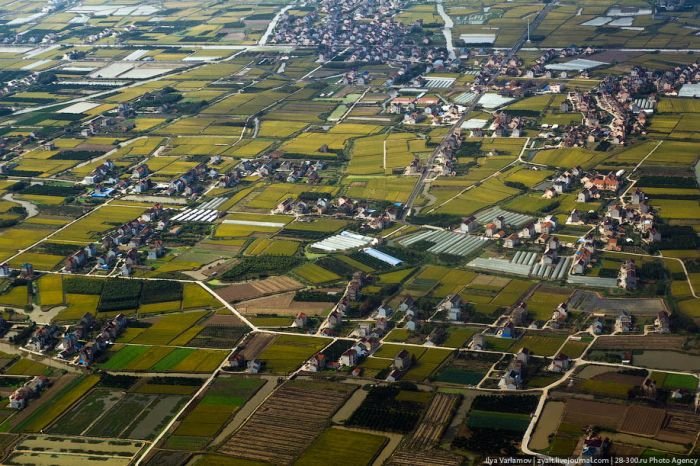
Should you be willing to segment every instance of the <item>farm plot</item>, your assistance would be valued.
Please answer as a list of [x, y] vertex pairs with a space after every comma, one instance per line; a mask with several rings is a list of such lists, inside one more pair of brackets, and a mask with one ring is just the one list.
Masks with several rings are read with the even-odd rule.
[[183, 445], [188, 446], [195, 442], [203, 446], [207, 444], [211, 438], [217, 434], [230, 418], [266, 381], [257, 378], [221, 376], [217, 378], [207, 390], [204, 395], [179, 423], [177, 427], [166, 442], [166, 447], [180, 450]]
[[[562, 345], [567, 338], [567, 334], [559, 334], [540, 332], [536, 332], [534, 333], [527, 333], [517, 342], [517, 346], [526, 348], [536, 355], [543, 356], [553, 356]], [[513, 347], [512, 350], [517, 350], [518, 348]]]
[[216, 292], [219, 296], [228, 302], [235, 302], [248, 300], [258, 298], [263, 296], [277, 294], [300, 289], [304, 287], [303, 284], [289, 277], [283, 276], [266, 278], [261, 280], [254, 280], [238, 284], [232, 284], [222, 288], [218, 288]]
[[86, 435], [95, 437], [145, 439], [153, 438], [161, 427], [176, 414], [178, 410], [187, 400], [187, 396], [158, 394], [126, 393], [120, 401], [107, 411], [87, 430]]
[[[258, 461], [262, 460], [275, 464], [291, 464], [316, 438], [327, 425], [331, 416], [346, 400], [354, 388], [348, 385], [323, 382], [292, 381], [286, 383], [265, 401], [250, 419], [229, 439], [219, 448], [221, 452], [235, 457]], [[239, 448], [243, 443], [247, 448]]]
[[424, 392], [402, 391], [395, 385], [388, 386], [373, 386], [360, 406], [346, 422], [346, 425], [376, 430], [403, 433], [411, 432], [417, 424], [423, 411], [430, 400], [431, 394]]
[[32, 435], [24, 438], [17, 444], [6, 464], [45, 466], [53, 465], [66, 466], [83, 463], [88, 459], [105, 466], [125, 466], [129, 464], [143, 447], [143, 442], [132, 442], [121, 440], [103, 440], [91, 439], [88, 443], [83, 439], [56, 436]]
[[144, 322], [152, 324], [135, 338], [129, 341], [129, 343], [137, 344], [158, 345], [166, 345], [170, 343], [180, 335], [208, 315], [208, 311], [195, 311], [183, 313], [171, 314], [151, 320], [141, 320]]
[[77, 378], [64, 387], [49, 400], [44, 400], [42, 405], [19, 423], [11, 430], [14, 432], [40, 432], [99, 382], [99, 376], [93, 375]]
[[108, 371], [165, 372], [188, 373], [209, 373], [214, 371], [228, 354], [226, 350], [178, 348], [163, 346], [142, 346], [136, 345], [124, 346], [117, 344], [108, 351], [109, 358], [105, 363], [99, 364], [101, 368]]
[[353, 466], [363, 466], [371, 463], [382, 447], [387, 441], [386, 437], [367, 433], [331, 428], [326, 430], [320, 435], [316, 439], [295, 463], [295, 466], [324, 466], [330, 464]]
[[42, 306], [53, 306], [62, 304], [64, 300], [62, 285], [62, 277], [59, 275], [45, 275], [40, 278], [38, 282], [39, 286], [40, 300]]
[[503, 357], [499, 354], [485, 353], [460, 352], [437, 372], [434, 377], [436, 381], [440, 382], [464, 385], [477, 385], [489, 371], [494, 363], [498, 362]]
[[571, 168], [581, 165], [584, 168], [590, 168], [600, 163], [610, 156], [606, 153], [590, 151], [585, 149], [577, 148], [561, 148], [557, 149], [551, 149], [539, 151], [533, 159], [533, 162], [554, 167]]
[[261, 317], [273, 315], [288, 317], [290, 319], [299, 312], [305, 312], [307, 316], [318, 315], [325, 315], [335, 303], [330, 301], [324, 302], [316, 302], [299, 300], [295, 300], [296, 292], [292, 291], [273, 295], [265, 297], [238, 302], [236, 305], [237, 310], [245, 315], [258, 315]]
[[622, 371], [616, 371], [612, 370], [601, 373], [582, 381], [577, 385], [577, 389], [584, 392], [606, 397], [627, 399], [631, 390], [641, 385], [647, 372], [643, 371], [637, 374], [629, 374]]
[[86, 396], [73, 408], [61, 417], [59, 422], [54, 423], [48, 432], [52, 434], [67, 435], [80, 435], [88, 429], [103, 413], [107, 411], [122, 399], [124, 393], [102, 388], [96, 388]]
[[313, 263], [306, 263], [292, 270], [292, 273], [300, 277], [310, 283], [315, 285], [338, 281], [341, 277], [333, 272]]
[[408, 440], [406, 447], [413, 450], [428, 450], [438, 445], [443, 434], [450, 422], [460, 400], [460, 395], [437, 393], [433, 398], [424, 415], [417, 427]]
[[83, 243], [88, 243], [95, 240], [99, 240], [104, 233], [129, 221], [137, 218], [147, 209], [144, 207], [138, 207], [114, 206], [108, 205], [97, 209], [68, 227], [62, 230], [52, 237], [53, 240], [75, 241]]
[[348, 196], [355, 199], [362, 199], [403, 203], [407, 201], [416, 181], [410, 177], [394, 176], [390, 176], [367, 178], [352, 176], [348, 176], [343, 179], [343, 185], [347, 187], [345, 193]]
[[636, 435], [649, 436], [655, 436], [661, 428], [666, 417], [666, 410], [657, 408], [653, 408], [644, 406], [632, 405], [628, 409], [620, 427], [620, 431]]
[[462, 256], [467, 256], [477, 251], [487, 244], [488, 240], [481, 237], [465, 235], [449, 231], [422, 230], [418, 232], [407, 236], [398, 241], [400, 245], [408, 247], [420, 241], [425, 241], [434, 244], [426, 250], [435, 254], [445, 253]]
[[566, 401], [566, 408], [564, 417], [564, 421], [568, 423], [580, 426], [595, 425], [604, 428], [617, 430], [621, 421], [624, 417], [628, 407], [626, 405], [576, 399], [570, 399]]
[[330, 340], [319, 338], [290, 335], [279, 335], [268, 345], [264, 349], [257, 357], [263, 362], [266, 371], [279, 374], [286, 374], [293, 371], [314, 354], [330, 343]]

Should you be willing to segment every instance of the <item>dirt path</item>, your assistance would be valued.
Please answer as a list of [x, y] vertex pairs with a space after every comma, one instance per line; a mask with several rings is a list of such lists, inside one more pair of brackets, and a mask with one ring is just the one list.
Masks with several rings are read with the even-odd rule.
[[357, 389], [346, 402], [336, 413], [331, 420], [335, 423], [341, 424], [348, 420], [354, 412], [360, 406], [367, 396], [369, 392], [362, 389]]

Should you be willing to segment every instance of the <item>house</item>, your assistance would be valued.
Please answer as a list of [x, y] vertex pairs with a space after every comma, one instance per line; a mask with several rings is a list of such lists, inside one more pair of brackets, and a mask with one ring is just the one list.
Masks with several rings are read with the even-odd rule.
[[584, 189], [578, 193], [576, 201], [580, 203], [585, 203], [590, 201], [592, 197], [591, 198], [591, 193], [590, 189]]
[[165, 249], [162, 240], [154, 240], [149, 246], [148, 254], [147, 258], [150, 260], [155, 260], [161, 257], [165, 254]]
[[620, 183], [616, 175], [612, 173], [607, 174], [609, 175], [597, 175], [589, 182], [599, 190], [604, 191], [617, 192], [619, 188]]
[[529, 357], [529, 351], [523, 347], [515, 356], [499, 381], [498, 387], [503, 390], [515, 390], [521, 388], [523, 381]]
[[478, 333], [473, 336], [471, 341], [469, 344], [468, 348], [471, 350], [475, 350], [477, 351], [484, 350], [486, 346], [485, 340], [483, 335]]
[[570, 214], [568, 219], [566, 223], [569, 224], [581, 224], [585, 223], [582, 216], [580, 211], [576, 209], [573, 209]]
[[262, 367], [261, 363], [257, 360], [253, 359], [255, 360], [251, 360], [246, 363], [246, 368], [245, 373], [255, 374], [259, 373]]
[[510, 319], [514, 326], [522, 326], [526, 321], [528, 316], [527, 309], [527, 304], [524, 302], [522, 302], [512, 310], [510, 314]]
[[639, 205], [640, 204], [644, 203], [646, 199], [646, 196], [644, 192], [638, 188], [637, 188], [631, 197], [631, 204]]
[[342, 317], [338, 311], [333, 311], [329, 314], [328, 319], [328, 324], [330, 327], [334, 327], [338, 326], [342, 324]]
[[427, 346], [434, 346], [438, 345], [444, 341], [447, 337], [447, 332], [445, 328], [441, 327], [437, 327], [427, 336], [425, 344]]
[[533, 223], [530, 223], [524, 227], [518, 232], [518, 236], [522, 239], [530, 239], [534, 237], [535, 233], [535, 227]]
[[568, 316], [568, 306], [565, 302], [561, 302], [553, 312], [551, 320], [554, 322], [563, 322], [567, 320]]
[[557, 196], [558, 194], [557, 190], [552, 187], [550, 188], [546, 188], [543, 193], [541, 197], [545, 199], [551, 199]]
[[305, 328], [307, 325], [307, 317], [305, 313], [301, 312], [299, 312], [295, 317], [293, 323], [292, 322], [292, 327], [301, 328]]
[[463, 218], [457, 230], [457, 231], [461, 233], [468, 234], [475, 232], [479, 226], [478, 222], [474, 216]]
[[494, 219], [493, 223], [496, 227], [496, 228], [500, 230], [506, 228], [507, 224], [506, 224], [504, 216], [500, 215], [502, 216], [498, 216]]
[[670, 333], [670, 317], [667, 311], [663, 310], [658, 313], [654, 322], [654, 330], [658, 333]]
[[351, 367], [356, 365], [357, 361], [357, 351], [351, 348], [342, 353], [341, 358], [340, 356], [339, 362], [341, 366], [346, 366]]
[[442, 311], [446, 312], [447, 319], [453, 321], [457, 321], [461, 319], [461, 309], [462, 301], [460, 296], [455, 294], [446, 296], [438, 305], [438, 312]]
[[503, 246], [506, 248], [510, 248], [510, 249], [514, 248], [519, 245], [520, 245], [520, 238], [518, 234], [514, 233], [513, 233], [504, 240]]
[[600, 319], [596, 318], [592, 322], [589, 327], [589, 331], [595, 335], [599, 335], [603, 333], [604, 327], [603, 323]]
[[45, 325], [38, 328], [30, 338], [27, 347], [34, 351], [43, 352], [51, 349], [56, 342], [56, 337], [59, 330], [57, 326], [53, 325]]
[[415, 332], [417, 327], [416, 326], [416, 322], [413, 320], [408, 320], [404, 325], [404, 327], [402, 328], [406, 329], [411, 332]]
[[615, 331], [621, 333], [626, 333], [632, 331], [632, 316], [626, 311], [621, 311], [617, 317], [615, 323]]
[[485, 236], [490, 237], [492, 237], [497, 236], [496, 235], [499, 230], [499, 228], [493, 223], [488, 223], [485, 227]]
[[271, 210], [273, 214], [284, 213], [291, 211], [294, 205], [294, 199], [290, 197], [285, 199], [282, 202], [278, 203], [277, 207]]
[[327, 363], [326, 356], [322, 353], [316, 353], [309, 361], [306, 368], [308, 370], [311, 372], [317, 372], [322, 370], [326, 368]]
[[149, 167], [145, 164], [142, 164], [133, 169], [132, 174], [132, 178], [135, 179], [142, 179], [148, 177], [150, 173]]
[[404, 349], [399, 352], [395, 357], [392, 365], [395, 370], [401, 371], [405, 371], [410, 368], [412, 363], [412, 359], [411, 355], [408, 351]]
[[229, 362], [229, 367], [232, 369], [243, 369], [246, 367], [246, 363], [245, 359], [241, 353], [240, 352], [236, 352], [236, 353], [230, 356], [228, 360]]
[[397, 309], [401, 312], [405, 313], [410, 310], [412, 310], [415, 304], [415, 300], [409, 295], [405, 295], [401, 300]]
[[36, 376], [15, 391], [9, 396], [10, 405], [8, 406], [13, 409], [22, 410], [26, 405], [28, 399], [35, 397], [47, 386], [51, 383], [48, 378], [44, 376]]
[[631, 260], [626, 260], [621, 266], [618, 275], [617, 283], [620, 288], [627, 290], [632, 290], [636, 289], [638, 281], [637, 277], [635, 261]]
[[591, 433], [584, 439], [581, 454], [581, 458], [598, 458], [603, 456], [605, 452], [609, 445], [609, 440], [603, 440], [599, 435]]
[[646, 378], [640, 387], [641, 392], [644, 397], [652, 399], [656, 399], [657, 395], [657, 389], [656, 382], [650, 378]]
[[402, 374], [402, 372], [398, 370], [394, 369], [388, 374], [388, 375], [385, 380], [391, 383], [395, 382], [399, 380]]
[[375, 319], [386, 319], [390, 317], [392, 312], [391, 308], [387, 306], [383, 305], [377, 309], [377, 310], [375, 314]]
[[566, 372], [569, 368], [571, 362], [569, 357], [563, 354], [557, 354], [552, 360], [550, 364], [547, 369], [551, 372], [560, 373]]
[[550, 234], [554, 232], [556, 225], [551, 216], [547, 217], [539, 220], [535, 225], [535, 233], [540, 234]]
[[496, 336], [500, 338], [506, 338], [510, 339], [515, 337], [515, 326], [510, 319], [497, 330]]

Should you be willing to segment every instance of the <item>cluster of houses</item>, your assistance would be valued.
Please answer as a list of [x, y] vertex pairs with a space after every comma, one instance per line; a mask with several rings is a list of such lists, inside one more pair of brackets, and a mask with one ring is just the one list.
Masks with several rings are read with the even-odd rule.
[[418, 45], [408, 34], [422, 32], [422, 20], [417, 20], [413, 25], [405, 25], [395, 20], [402, 2], [361, 2], [357, 0], [321, 0], [314, 4], [313, 10], [302, 16], [285, 13], [281, 16], [268, 42], [278, 44], [292, 44], [304, 46], [317, 46], [319, 50], [319, 62], [327, 61], [342, 51], [346, 62], [381, 62], [396, 61], [401, 63], [418, 61], [429, 63], [436, 68], [441, 68], [452, 62], [445, 48], [431, 47], [429, 36], [425, 35]]
[[513, 358], [501, 377], [498, 383], [498, 387], [502, 390], [516, 390], [522, 388], [527, 372], [527, 366], [529, 361], [530, 355], [529, 351], [525, 348], [522, 348]]
[[596, 52], [591, 46], [584, 48], [573, 46], [560, 49], [561, 50], [549, 49], [545, 50], [540, 57], [536, 59], [534, 64], [526, 71], [525, 76], [528, 78], [542, 77], [551, 78], [553, 74], [548, 70], [545, 67], [548, 63], [555, 59], [572, 57], [577, 56], [589, 56]]
[[321, 197], [313, 201], [306, 201], [289, 197], [280, 202], [275, 208], [271, 209], [271, 214], [291, 214], [297, 216], [300, 221], [311, 220], [311, 217], [303, 217], [307, 215], [330, 215], [340, 218], [350, 218], [362, 222], [359, 229], [368, 230], [381, 230], [390, 226], [401, 215], [401, 207], [397, 205], [392, 205], [382, 209], [374, 209], [365, 201], [357, 201], [344, 196], [331, 200]]
[[[514, 115], [501, 111], [493, 113], [493, 119], [488, 129], [493, 137], [520, 137], [526, 120], [520, 116], [512, 116]], [[472, 130], [471, 137], [482, 137], [486, 135], [483, 130], [477, 128]]]
[[21, 78], [13, 79], [6, 81], [0, 90], [0, 97], [6, 96], [12, 94], [19, 92], [34, 84], [37, 80], [39, 75], [38, 73], [31, 73]]
[[621, 250], [619, 243], [627, 237], [626, 227], [631, 226], [634, 231], [638, 233], [643, 243], [650, 244], [661, 241], [662, 237], [656, 226], [654, 211], [647, 201], [647, 195], [642, 191], [637, 189], [633, 192], [630, 203], [613, 203], [608, 206], [605, 217], [598, 225], [598, 232], [607, 249], [617, 251]]
[[631, 134], [645, 134], [648, 115], [653, 112], [657, 101], [657, 94], [676, 96], [684, 85], [700, 82], [700, 66], [697, 62], [662, 71], [652, 71], [636, 65], [628, 74], [620, 76], [607, 76], [595, 90], [584, 92], [570, 91], [567, 96], [567, 106], [579, 111], [585, 116], [583, 126], [567, 126], [567, 132], [562, 141], [565, 146], [580, 146], [597, 141], [606, 140], [613, 144], [623, 144]]
[[403, 115], [403, 124], [412, 125], [429, 120], [432, 126], [448, 125], [452, 125], [459, 120], [466, 108], [456, 104], [445, 104], [440, 97], [436, 96], [423, 95], [418, 97], [408, 96], [398, 96], [389, 101], [387, 112], [391, 114]]
[[100, 165], [93, 170], [89, 175], [85, 176], [83, 180], [83, 184], [91, 185], [102, 182], [109, 179], [112, 179], [115, 174], [115, 166], [112, 160], [108, 159]]
[[74, 273], [94, 262], [90, 259], [96, 258], [97, 266], [105, 271], [114, 266], [121, 254], [119, 248], [125, 248], [124, 262], [120, 273], [125, 276], [130, 276], [133, 267], [140, 262], [139, 248], [148, 246], [148, 259], [154, 260], [165, 254], [164, 243], [157, 237], [157, 233], [166, 228], [169, 212], [159, 204], [155, 204], [138, 218], [126, 223], [106, 234], [103, 238], [101, 244], [102, 253], [98, 253], [97, 246], [91, 243], [67, 257], [64, 263], [64, 271]]
[[97, 323], [91, 314], [87, 313], [81, 319], [79, 323], [65, 330], [53, 324], [40, 326], [34, 332], [29, 339], [26, 346], [30, 350], [43, 353], [56, 349], [58, 359], [67, 360], [73, 358], [78, 365], [87, 366], [91, 365], [95, 357], [105, 350], [128, 325], [128, 320], [125, 315], [119, 314], [106, 322], [96, 334], [92, 341], [84, 342], [96, 327]]
[[43, 353], [54, 348], [62, 332], [60, 328], [53, 324], [41, 326], [35, 329], [25, 346], [30, 350]]
[[34, 376], [31, 380], [27, 381], [24, 385], [17, 389], [9, 395], [9, 407], [13, 409], [20, 410], [25, 407], [29, 399], [38, 397], [43, 389], [50, 385], [50, 380], [44, 376]]
[[442, 144], [437, 151], [433, 161], [432, 171], [438, 175], [445, 176], [456, 176], [457, 155], [463, 141], [463, 137], [461, 133], [461, 128], [458, 128], [453, 131], [444, 139]]
[[103, 352], [107, 347], [113, 343], [117, 336], [121, 334], [128, 324], [128, 320], [124, 314], [119, 314], [105, 323], [95, 338], [78, 349], [78, 354], [77, 363], [82, 366], [90, 366], [93, 362], [96, 356]]
[[86, 313], [77, 325], [71, 327], [68, 331], [63, 334], [63, 337], [56, 347], [58, 353], [57, 357], [61, 359], [67, 359], [76, 353], [82, 345], [81, 341], [85, 339], [93, 329], [96, 323], [92, 314]]

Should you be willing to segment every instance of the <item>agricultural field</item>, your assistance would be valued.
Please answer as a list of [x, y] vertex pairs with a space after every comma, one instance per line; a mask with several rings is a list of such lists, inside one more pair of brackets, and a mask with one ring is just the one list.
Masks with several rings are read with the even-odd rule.
[[[190, 466], [477, 464], [485, 458], [526, 457], [528, 449], [563, 460], [582, 455], [584, 434], [604, 437], [602, 458], [694, 457], [700, 424], [692, 406], [698, 390], [700, 303], [699, 208], [700, 77], [694, 50], [700, 48], [698, 5], [690, 1], [483, 2], [269, 1], [177, 2], [0, 0], [0, 157], [0, 397], [0, 463], [72, 466], [76, 464]], [[556, 248], [555, 264], [576, 264], [554, 277], [541, 272]], [[588, 202], [576, 202], [588, 183], [600, 186]], [[615, 323], [631, 312], [631, 332]], [[568, 308], [565, 320], [552, 316], [559, 304]], [[595, 247], [590, 255], [577, 247], [589, 239]], [[486, 235], [487, 225], [500, 220], [496, 234]], [[619, 281], [621, 267], [637, 280]], [[617, 216], [611, 207], [619, 202], [628, 210]]]
[[279, 335], [268, 345], [264, 349], [257, 357], [264, 365], [264, 370], [276, 374], [287, 374], [293, 371], [314, 354], [322, 349], [331, 342], [328, 340], [319, 338], [303, 336], [283, 335]]

